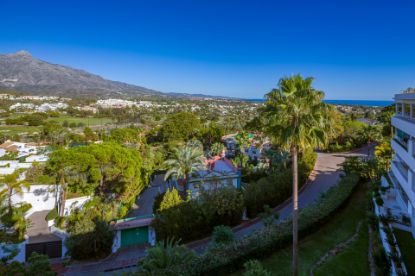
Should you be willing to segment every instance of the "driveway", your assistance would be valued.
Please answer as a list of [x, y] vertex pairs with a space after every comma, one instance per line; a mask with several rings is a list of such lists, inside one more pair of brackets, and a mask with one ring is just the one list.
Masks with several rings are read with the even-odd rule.
[[157, 196], [157, 194], [165, 192], [167, 190], [167, 186], [164, 180], [164, 173], [159, 175], [155, 175], [154, 179], [150, 183], [149, 187], [138, 197], [136, 202], [132, 209], [127, 216], [127, 218], [153, 214], [153, 210], [152, 210], [155, 197]]

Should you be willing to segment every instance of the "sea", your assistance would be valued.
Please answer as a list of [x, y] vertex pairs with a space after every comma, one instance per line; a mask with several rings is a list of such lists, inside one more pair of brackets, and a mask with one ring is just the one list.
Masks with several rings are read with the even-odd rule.
[[[343, 105], [347, 105], [366, 106], [371, 106], [375, 107], [376, 106], [383, 107], [388, 106], [393, 104], [393, 101], [370, 100], [322, 100], [325, 102], [330, 104]], [[266, 100], [262, 99], [249, 99], [246, 101], [253, 102], [263, 102]]]

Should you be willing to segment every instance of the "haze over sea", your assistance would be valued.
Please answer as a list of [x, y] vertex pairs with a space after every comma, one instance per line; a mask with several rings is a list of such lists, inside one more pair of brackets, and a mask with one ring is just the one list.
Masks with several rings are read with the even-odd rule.
[[[394, 101], [390, 101], [370, 100], [325, 100], [323, 101], [330, 104], [343, 105], [349, 105], [368, 106], [382, 106], [380, 107], [388, 106], [394, 103], [392, 102]], [[253, 102], [263, 102], [266, 100], [264, 99], [249, 99], [246, 101]]]

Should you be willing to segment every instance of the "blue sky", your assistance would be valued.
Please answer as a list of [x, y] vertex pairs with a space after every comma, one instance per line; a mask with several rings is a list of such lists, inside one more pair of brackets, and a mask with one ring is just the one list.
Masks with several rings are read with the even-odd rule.
[[71, 0], [49, 1], [24, 1], [2, 0], [0, 23], [0, 53], [9, 53], [24, 49], [43, 60], [83, 69], [110, 79], [131, 83], [166, 92], [200, 93], [248, 98], [260, 98], [278, 83], [279, 78], [297, 73], [315, 77], [315, 87], [324, 91], [327, 99], [372, 99], [387, 100], [404, 88], [415, 85], [415, 2], [409, 0], [387, 1], [332, 1], [229, 1], [178, 0], [172, 1], [83, 1]]

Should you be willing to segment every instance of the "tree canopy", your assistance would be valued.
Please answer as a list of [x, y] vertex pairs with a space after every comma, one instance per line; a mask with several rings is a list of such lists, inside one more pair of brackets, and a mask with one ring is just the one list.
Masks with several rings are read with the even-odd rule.
[[189, 139], [193, 137], [197, 134], [197, 131], [201, 126], [199, 118], [193, 114], [188, 112], [182, 112], [169, 115], [163, 123], [160, 131], [161, 137], [164, 141], [179, 140], [183, 140], [187, 141]]

